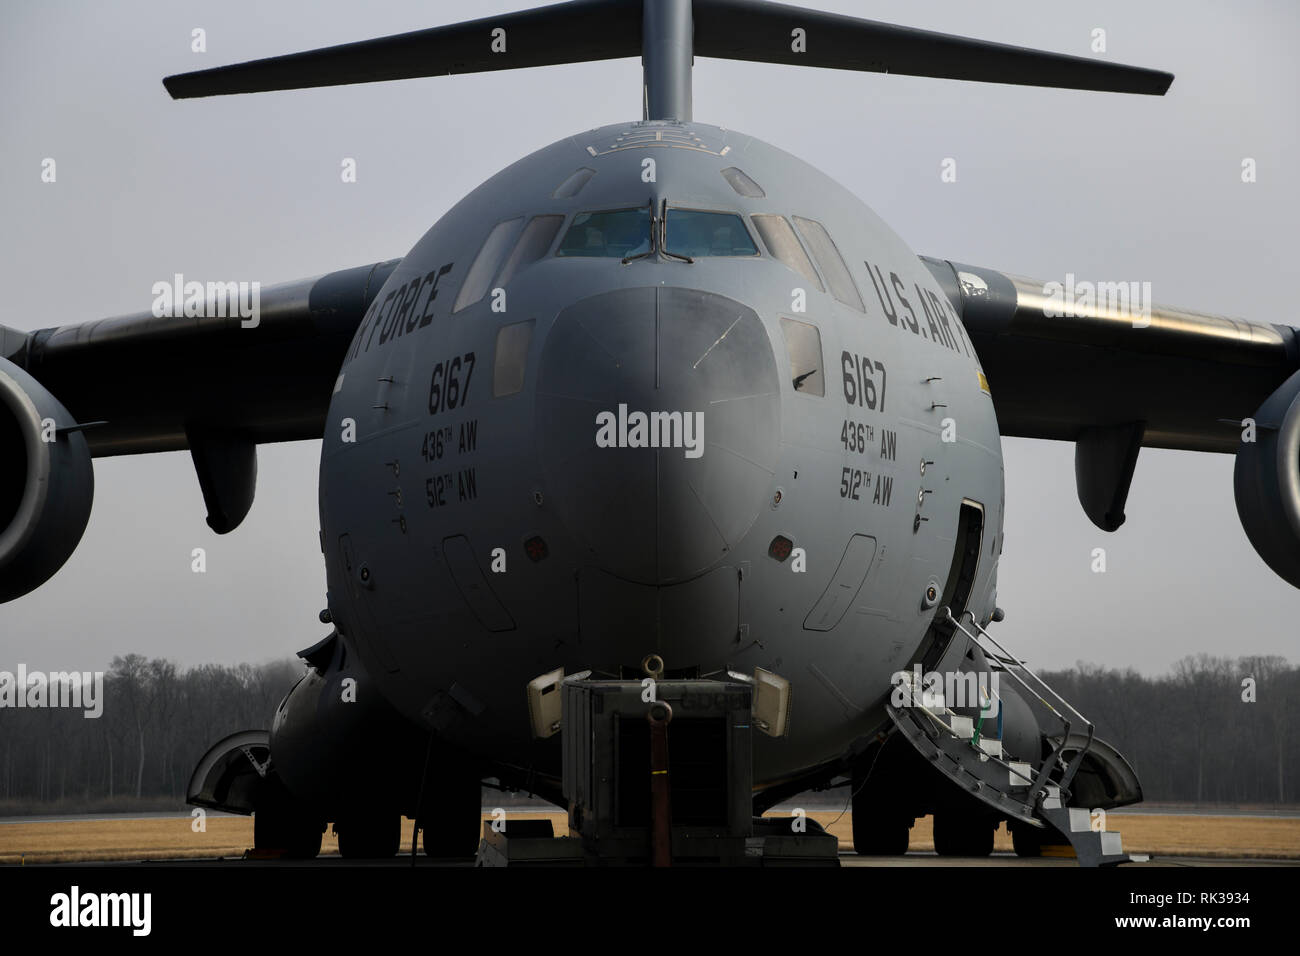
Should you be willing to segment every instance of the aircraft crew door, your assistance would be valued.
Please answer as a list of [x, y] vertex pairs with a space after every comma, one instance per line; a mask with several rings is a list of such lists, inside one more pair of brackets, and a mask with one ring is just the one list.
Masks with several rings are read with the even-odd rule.
[[[958, 525], [951, 562], [943, 592], [935, 608], [950, 607], [953, 618], [959, 620], [967, 608], [978, 572], [984, 525], [984, 505], [969, 499], [963, 499], [960, 506]], [[937, 613], [908, 667], [919, 662], [924, 672], [932, 671], [943, 657], [955, 632], [955, 627]]]

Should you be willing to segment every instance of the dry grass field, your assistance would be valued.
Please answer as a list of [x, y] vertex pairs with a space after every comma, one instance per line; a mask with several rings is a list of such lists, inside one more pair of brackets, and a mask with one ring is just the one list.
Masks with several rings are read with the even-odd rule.
[[[208, 817], [205, 832], [193, 832], [189, 818], [144, 819], [8, 824], [0, 824], [0, 864], [181, 859], [188, 858], [241, 857], [254, 841], [251, 817]], [[1109, 826], [1122, 832], [1125, 851], [1160, 855], [1238, 858], [1300, 858], [1300, 819], [1141, 814], [1111, 814]], [[850, 814], [816, 813], [809, 814], [840, 839], [842, 849], [850, 849]], [[911, 849], [932, 850], [931, 819], [918, 820], [912, 832]], [[512, 819], [552, 819], [557, 834], [565, 832], [565, 814], [512, 812]], [[1011, 851], [1011, 839], [1004, 829], [998, 830], [994, 849]], [[334, 853], [338, 846], [332, 833], [326, 832], [321, 852]], [[411, 821], [404, 821], [403, 848], [410, 848]]]
[[[1113, 813], [1108, 816], [1108, 828], [1121, 832], [1125, 852], [1159, 855], [1177, 855], [1202, 857], [1300, 859], [1300, 819], [1273, 818], [1199, 817], [1186, 815], [1124, 814]], [[932, 818], [926, 817], [916, 821], [909, 845], [912, 850], [933, 850]], [[851, 817], [846, 813], [840, 820], [829, 827], [829, 831], [839, 838], [842, 850], [851, 848]], [[994, 850], [1012, 852], [1012, 840], [1004, 825], [995, 834]], [[813, 813], [812, 817], [825, 825], [835, 818], [835, 814]]]

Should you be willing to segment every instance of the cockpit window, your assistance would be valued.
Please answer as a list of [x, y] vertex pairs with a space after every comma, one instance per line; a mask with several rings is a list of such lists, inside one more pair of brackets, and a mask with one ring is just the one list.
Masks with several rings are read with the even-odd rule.
[[596, 174], [595, 170], [588, 167], [581, 167], [567, 178], [552, 194], [553, 198], [571, 198], [577, 195]]
[[501, 397], [517, 393], [523, 389], [528, 356], [535, 319], [529, 319], [525, 321], [504, 326], [497, 332], [493, 380], [493, 397]]
[[669, 254], [693, 258], [714, 257], [758, 256], [758, 250], [741, 217], [733, 213], [713, 212], [676, 208], [670, 206], [667, 211], [665, 249]]
[[825, 396], [825, 387], [821, 344], [819, 330], [813, 325], [782, 317], [780, 323], [785, 337], [790, 364], [790, 377], [794, 390], [808, 395]]
[[468, 272], [455, 301], [452, 312], [458, 312], [479, 301], [483, 298], [509, 249], [523, 221], [522, 217], [498, 223], [489, 234]]
[[829, 286], [832, 295], [841, 302], [861, 312], [865, 311], [862, 301], [852, 280], [850, 273], [833, 241], [821, 223], [795, 216], [794, 223], [807, 244]]
[[608, 211], [578, 213], [559, 246], [556, 255], [562, 257], [598, 257], [621, 258], [651, 252], [651, 224], [649, 206]]
[[722, 170], [721, 174], [739, 195], [749, 198], [766, 198], [766, 193], [754, 180], [737, 167], [729, 167]]
[[495, 286], [505, 286], [518, 271], [546, 255], [564, 219], [563, 215], [542, 215], [531, 218], [503, 265], [495, 280]]
[[769, 252], [778, 260], [803, 276], [813, 283], [818, 291], [823, 291], [823, 287], [812, 264], [789, 223], [783, 216], [762, 214], [752, 216], [752, 220]]

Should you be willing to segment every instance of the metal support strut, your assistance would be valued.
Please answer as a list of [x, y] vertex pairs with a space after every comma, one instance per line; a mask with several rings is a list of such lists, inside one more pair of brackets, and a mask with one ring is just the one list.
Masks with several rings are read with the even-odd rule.
[[651, 834], [651, 864], [656, 867], [670, 867], [672, 863], [671, 826], [671, 780], [669, 772], [668, 726], [672, 719], [672, 709], [666, 701], [655, 701], [646, 714], [650, 729]]

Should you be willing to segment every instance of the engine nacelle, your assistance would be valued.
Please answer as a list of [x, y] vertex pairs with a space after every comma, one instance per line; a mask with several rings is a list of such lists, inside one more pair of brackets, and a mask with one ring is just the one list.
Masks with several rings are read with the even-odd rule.
[[87, 443], [81, 431], [66, 431], [75, 421], [62, 404], [28, 373], [9, 361], [0, 357], [0, 602], [8, 601], [32, 591], [51, 577], [73, 553], [87, 526], [93, 498], [93, 468]]
[[1236, 455], [1234, 478], [1235, 498], [1240, 519], [1250, 541], [1260, 556], [1276, 573], [1300, 589], [1300, 372], [1295, 372], [1255, 412], [1255, 442], [1243, 441]]

